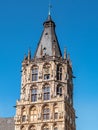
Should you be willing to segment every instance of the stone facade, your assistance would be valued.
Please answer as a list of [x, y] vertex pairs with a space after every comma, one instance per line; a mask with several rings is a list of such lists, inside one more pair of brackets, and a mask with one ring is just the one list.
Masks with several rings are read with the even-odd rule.
[[17, 101], [16, 104], [15, 127], [15, 130], [76, 130], [75, 121], [75, 111], [73, 107], [73, 75], [71, 62], [65, 51], [63, 59], [61, 52], [57, 38], [55, 31], [55, 24], [52, 20], [50, 15], [49, 14], [47, 21], [44, 22], [44, 30], [40, 39], [34, 58], [31, 58], [31, 53], [29, 50], [28, 54], [29, 55], [25, 57], [22, 63], [22, 67], [21, 86], [21, 91], [20, 100]]

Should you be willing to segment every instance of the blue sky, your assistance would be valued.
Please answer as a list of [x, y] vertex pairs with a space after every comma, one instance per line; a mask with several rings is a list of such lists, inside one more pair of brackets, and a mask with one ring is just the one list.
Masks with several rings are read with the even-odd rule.
[[[56, 31], [62, 52], [64, 52], [64, 47], [67, 47], [67, 50], [70, 55], [73, 65], [73, 71], [76, 78], [74, 81], [74, 105], [78, 119], [76, 119], [77, 130], [97, 130], [98, 128], [98, 69], [98, 0], [52, 0], [53, 7], [51, 12], [52, 18], [56, 24]], [[15, 108], [12, 107], [16, 105], [16, 100], [20, 98], [20, 93], [21, 63], [23, 59], [25, 53], [27, 54], [29, 47], [32, 51], [32, 56], [33, 56], [37, 45], [41, 35], [43, 28], [43, 23], [46, 19], [48, 14], [48, 0], [0, 0], [0, 117], [7, 117], [14, 116], [15, 112]]]

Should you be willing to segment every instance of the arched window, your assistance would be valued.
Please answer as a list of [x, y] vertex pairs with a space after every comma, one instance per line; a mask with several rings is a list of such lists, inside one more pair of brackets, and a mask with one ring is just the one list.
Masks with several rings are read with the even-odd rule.
[[50, 88], [47, 84], [43, 89], [43, 100], [50, 100]]
[[62, 66], [61, 65], [57, 65], [57, 80], [62, 80]]
[[30, 121], [32, 122], [37, 120], [37, 111], [36, 107], [31, 107], [30, 110]]
[[62, 96], [62, 87], [58, 85], [56, 90], [56, 94]]
[[31, 91], [31, 100], [32, 102], [36, 102], [37, 100], [37, 88], [32, 88]]
[[45, 120], [49, 120], [50, 116], [50, 109], [47, 107], [46, 106], [43, 110], [43, 119]]
[[33, 68], [32, 71], [32, 81], [37, 81], [38, 79], [38, 68]]
[[22, 118], [22, 122], [25, 122], [26, 120], [26, 115], [23, 115]]

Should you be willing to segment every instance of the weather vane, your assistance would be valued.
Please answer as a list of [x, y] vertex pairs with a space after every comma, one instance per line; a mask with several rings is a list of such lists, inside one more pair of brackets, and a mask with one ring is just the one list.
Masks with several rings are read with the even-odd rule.
[[49, 0], [49, 10], [48, 14], [51, 15], [51, 9], [52, 7], [51, 0]]

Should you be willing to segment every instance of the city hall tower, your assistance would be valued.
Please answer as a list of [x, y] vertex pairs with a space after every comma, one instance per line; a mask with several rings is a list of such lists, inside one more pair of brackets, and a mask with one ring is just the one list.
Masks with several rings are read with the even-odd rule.
[[21, 91], [20, 98], [16, 103], [15, 127], [15, 130], [76, 130], [75, 119], [75, 111], [73, 107], [73, 78], [72, 65], [70, 59], [67, 55], [66, 51], [65, 49], [64, 56], [63, 58], [62, 55], [58, 41], [55, 31], [55, 23], [52, 19], [50, 14], [49, 13], [47, 20], [43, 23], [44, 29], [43, 31], [33, 58], [31, 56], [31, 51], [29, 50], [28, 54], [24, 59], [22, 63], [21, 87]]

